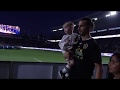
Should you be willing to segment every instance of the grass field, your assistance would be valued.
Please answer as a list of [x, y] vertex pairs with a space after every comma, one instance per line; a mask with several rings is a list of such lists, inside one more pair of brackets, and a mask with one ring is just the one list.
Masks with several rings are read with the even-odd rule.
[[[60, 63], [65, 63], [65, 61], [63, 57], [61, 52], [47, 51], [40, 50], [26, 49], [16, 50], [4, 49], [0, 49], [0, 61], [12, 61], [27, 62], [45, 62]], [[102, 57], [102, 62], [103, 64], [107, 64], [109, 61], [109, 57]]]

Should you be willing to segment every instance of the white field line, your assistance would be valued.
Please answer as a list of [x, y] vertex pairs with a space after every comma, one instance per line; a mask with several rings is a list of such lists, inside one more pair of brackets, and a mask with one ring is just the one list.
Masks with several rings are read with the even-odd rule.
[[35, 60], [39, 62], [43, 62], [42, 61], [36, 58], [32, 58]]

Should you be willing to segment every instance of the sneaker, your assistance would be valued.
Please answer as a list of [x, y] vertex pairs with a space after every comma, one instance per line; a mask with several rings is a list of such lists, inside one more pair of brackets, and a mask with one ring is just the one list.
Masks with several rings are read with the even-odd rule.
[[65, 79], [71, 79], [69, 77], [69, 73], [66, 73], [65, 75]]
[[59, 71], [59, 75], [61, 79], [69, 79], [69, 74], [68, 73], [64, 73], [61, 71]]
[[64, 73], [61, 71], [58, 72], [61, 79], [65, 79], [65, 73]]
[[67, 79], [69, 77], [69, 73], [66, 73], [65, 76]]

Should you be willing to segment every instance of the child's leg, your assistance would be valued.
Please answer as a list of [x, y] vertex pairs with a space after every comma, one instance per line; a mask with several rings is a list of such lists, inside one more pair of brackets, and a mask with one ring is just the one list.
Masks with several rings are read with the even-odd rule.
[[69, 76], [70, 70], [74, 63], [73, 60], [69, 60], [71, 61], [68, 61], [67, 66], [66, 64], [65, 68], [62, 69], [59, 73], [60, 77], [63, 79], [69, 79]]
[[68, 79], [70, 70], [72, 68], [69, 66], [69, 62], [67, 60], [67, 64], [59, 73], [60, 77], [63, 79]]
[[72, 68], [72, 67], [74, 63], [74, 60], [69, 60], [68, 64], [69, 68], [69, 69], [65, 74], [65, 76], [68, 80], [69, 78], [70, 69]]
[[72, 61], [74, 61], [73, 58], [73, 54], [74, 53], [70, 52], [65, 51], [64, 54], [63, 53], [65, 60], [66, 58], [67, 64], [63, 70], [62, 69], [62, 73], [68, 73], [70, 71], [71, 67], [72, 66], [74, 62]]
[[62, 73], [68, 73], [69, 72], [71, 67], [70, 68], [69, 61], [67, 59], [67, 66], [66, 64], [65, 68], [62, 69]]
[[64, 67], [66, 68], [64, 68], [59, 72], [60, 76], [61, 78], [62, 76], [62, 79], [68, 78], [69, 77], [69, 73], [71, 68], [71, 61], [69, 61], [70, 57], [69, 59], [70, 55], [69, 57], [69, 52], [65, 51], [63, 55], [66, 61], [67, 61], [67, 65]]
[[62, 69], [62, 73], [66, 73], [69, 72], [70, 67], [69, 64], [69, 52], [65, 51], [63, 54], [64, 57], [67, 63], [67, 66], [66, 64], [65, 68]]

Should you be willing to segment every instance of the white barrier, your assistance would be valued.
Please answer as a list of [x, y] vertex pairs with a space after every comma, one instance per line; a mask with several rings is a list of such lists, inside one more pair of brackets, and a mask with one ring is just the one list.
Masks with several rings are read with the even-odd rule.
[[[30, 47], [22, 47], [20, 48], [27, 49], [34, 49], [43, 50], [56, 51], [61, 52], [63, 50], [58, 49], [54, 49], [46, 48], [42, 48]], [[102, 56], [110, 56], [108, 57], [112, 56], [113, 53], [101, 53]]]

